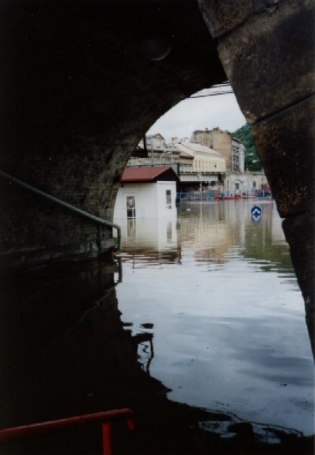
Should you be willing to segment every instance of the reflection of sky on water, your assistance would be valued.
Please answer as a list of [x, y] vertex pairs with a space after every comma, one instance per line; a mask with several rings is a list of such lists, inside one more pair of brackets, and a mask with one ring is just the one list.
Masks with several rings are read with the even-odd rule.
[[[232, 412], [244, 419], [295, 428], [308, 434], [313, 432], [313, 361], [305, 321], [303, 300], [295, 279], [280, 221], [273, 202], [262, 203], [263, 212], [261, 223], [251, 223], [250, 209], [252, 205], [249, 201], [231, 201], [211, 204], [189, 204], [180, 208], [171, 241], [167, 244], [167, 231], [170, 222], [164, 224], [163, 251], [155, 234], [149, 242], [150, 220], [146, 224], [145, 246], [140, 237], [134, 236], [132, 246], [123, 237], [123, 282], [116, 288], [123, 322], [133, 322], [135, 328], [142, 323], [154, 323], [153, 335], [154, 357], [150, 364], [150, 374], [159, 379], [173, 391], [168, 394], [170, 399], [198, 406]], [[159, 230], [163, 233], [163, 221], [159, 220]]]

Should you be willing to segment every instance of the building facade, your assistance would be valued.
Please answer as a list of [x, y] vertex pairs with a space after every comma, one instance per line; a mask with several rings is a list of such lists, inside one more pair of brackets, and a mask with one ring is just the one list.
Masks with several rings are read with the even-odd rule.
[[[167, 145], [162, 135], [158, 134], [153, 136], [146, 136], [147, 158], [136, 157], [132, 157], [126, 166], [168, 164], [176, 167], [180, 180], [179, 185], [180, 189], [194, 188], [198, 187], [214, 187], [220, 185], [226, 171], [226, 160], [220, 153], [202, 144], [189, 142], [187, 137], [181, 140], [177, 138], [173, 138], [171, 143]], [[143, 139], [137, 147], [142, 150], [145, 146]]]
[[144, 166], [142, 167], [132, 167], [125, 169], [120, 184], [116, 199], [114, 213], [114, 219], [133, 219], [153, 217], [173, 217], [176, 213], [176, 184], [179, 179], [174, 169], [170, 166]]
[[180, 179], [182, 184], [198, 182], [201, 186], [212, 187], [218, 187], [221, 183], [226, 171], [226, 165], [225, 160], [220, 153], [204, 145], [192, 143], [187, 141], [188, 142], [181, 142], [177, 144], [177, 148], [181, 151], [192, 156], [193, 160], [190, 166], [180, 166]]
[[200, 144], [211, 148], [220, 153], [226, 159], [226, 172], [244, 172], [245, 146], [237, 139], [217, 127], [210, 130], [207, 129], [203, 130], [197, 130], [192, 133], [190, 140], [190, 142]]
[[252, 171], [247, 171], [243, 173], [235, 173], [231, 172], [227, 173], [223, 182], [222, 190], [226, 196], [244, 195], [245, 196], [255, 196], [259, 195], [264, 191], [267, 195], [267, 191], [269, 194], [269, 186], [265, 175], [263, 171], [251, 172]]
[[[177, 186], [178, 191], [201, 190], [215, 190], [228, 196], [243, 195], [255, 195], [261, 190], [270, 191], [265, 175], [263, 171], [250, 172], [244, 170], [244, 164], [245, 146], [225, 132], [217, 128], [210, 130], [197, 130], [192, 133], [190, 141], [186, 138], [181, 139], [173, 138], [171, 143], [167, 144], [161, 134], [146, 137], [146, 144], [148, 152], [146, 158], [138, 158], [134, 157], [129, 160], [128, 166], [143, 165], [161, 165], [165, 164], [173, 166], [179, 176], [180, 180]], [[143, 140], [138, 144], [140, 149], [144, 148]]]

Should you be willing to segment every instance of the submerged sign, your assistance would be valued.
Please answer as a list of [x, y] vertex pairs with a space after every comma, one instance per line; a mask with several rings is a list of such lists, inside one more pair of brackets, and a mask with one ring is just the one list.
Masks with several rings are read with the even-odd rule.
[[258, 206], [253, 206], [251, 210], [251, 217], [252, 221], [257, 222], [259, 222], [261, 219], [262, 213], [262, 209]]

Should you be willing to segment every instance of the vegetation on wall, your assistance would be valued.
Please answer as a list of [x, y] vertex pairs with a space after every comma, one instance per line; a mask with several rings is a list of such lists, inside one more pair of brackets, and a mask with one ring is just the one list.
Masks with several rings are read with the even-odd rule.
[[233, 137], [237, 138], [241, 143], [243, 143], [246, 149], [245, 154], [245, 169], [252, 171], [259, 171], [262, 169], [262, 165], [260, 161], [254, 144], [254, 140], [251, 128], [248, 124], [246, 124], [234, 132], [230, 133]]

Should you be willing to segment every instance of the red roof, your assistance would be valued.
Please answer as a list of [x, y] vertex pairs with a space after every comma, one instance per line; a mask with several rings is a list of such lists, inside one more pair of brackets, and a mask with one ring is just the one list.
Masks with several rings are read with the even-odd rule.
[[150, 166], [146, 167], [132, 167], [126, 168], [122, 176], [121, 181], [122, 183], [141, 182], [155, 182], [159, 180], [162, 181], [179, 181], [179, 178], [177, 174], [171, 166]]

